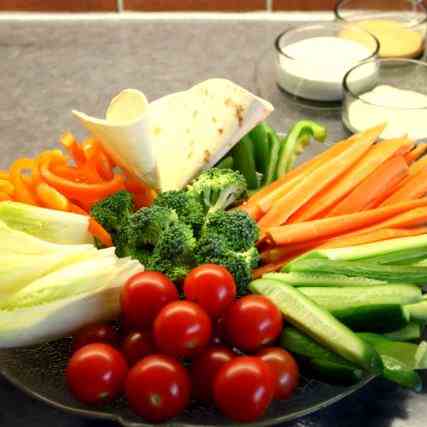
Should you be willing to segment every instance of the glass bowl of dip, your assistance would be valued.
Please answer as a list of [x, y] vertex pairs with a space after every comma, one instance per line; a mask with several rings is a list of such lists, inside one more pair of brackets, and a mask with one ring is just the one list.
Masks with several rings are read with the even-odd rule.
[[[386, 127], [382, 135], [383, 138], [398, 138], [406, 135], [410, 138], [416, 140], [427, 138], [427, 64], [421, 61], [408, 59], [374, 59], [358, 65], [353, 68], [346, 74], [343, 84], [345, 96], [342, 117], [344, 123], [351, 132], [358, 132], [382, 123], [386, 123]], [[372, 75], [373, 69], [377, 71]]]
[[422, 0], [340, 0], [336, 2], [335, 13], [338, 22], [343, 22], [357, 25], [374, 35], [379, 40], [380, 46], [379, 57], [384, 58], [419, 58], [424, 54], [427, 23], [427, 8]]
[[340, 23], [323, 24], [304, 26], [289, 29], [279, 34], [275, 42], [275, 57], [276, 79], [278, 86], [288, 94], [299, 99], [319, 102], [338, 103], [343, 100], [343, 79], [347, 71], [356, 65], [365, 61], [376, 57], [379, 49], [379, 44], [376, 38], [366, 31], [356, 26]]

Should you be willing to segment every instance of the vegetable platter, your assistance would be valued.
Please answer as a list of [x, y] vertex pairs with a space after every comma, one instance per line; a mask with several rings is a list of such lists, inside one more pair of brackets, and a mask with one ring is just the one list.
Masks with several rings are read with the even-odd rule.
[[384, 124], [340, 141], [327, 141], [327, 129], [319, 123], [302, 118], [280, 134], [265, 121], [274, 106], [230, 81], [216, 78], [150, 103], [138, 90], [126, 89], [111, 101], [104, 120], [76, 111], [72, 112], [90, 133], [81, 143], [69, 131], [60, 138], [60, 146], [14, 162], [0, 174], [0, 243], [3, 247], [0, 295], [0, 370], [9, 380], [32, 395], [64, 410], [118, 421], [124, 425], [229, 425], [234, 422], [262, 425], [277, 424], [307, 414], [343, 398], [377, 376], [418, 392], [423, 386], [419, 370], [427, 369], [427, 343], [422, 339], [427, 316], [427, 305], [422, 286], [427, 283], [426, 147], [405, 138], [379, 141]]

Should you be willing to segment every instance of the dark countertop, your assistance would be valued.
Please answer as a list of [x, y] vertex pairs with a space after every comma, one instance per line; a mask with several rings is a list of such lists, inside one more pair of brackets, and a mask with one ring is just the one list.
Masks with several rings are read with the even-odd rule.
[[[279, 129], [285, 129], [302, 111], [292, 106], [285, 109], [282, 96], [272, 81], [255, 80], [254, 64], [271, 44], [277, 34], [290, 24], [285, 22], [231, 21], [90, 21], [56, 21], [0, 22], [0, 121], [2, 152], [0, 167], [6, 167], [15, 157], [33, 154], [56, 143], [61, 133], [69, 129], [83, 136], [81, 129], [70, 113], [73, 108], [92, 114], [102, 114], [109, 100], [122, 88], [135, 87], [143, 90], [151, 100], [168, 93], [184, 89], [196, 82], [212, 77], [228, 78], [268, 98], [278, 107], [271, 120], [272, 124]], [[425, 394], [407, 392], [381, 380], [376, 380], [360, 391], [333, 406], [287, 425], [294, 427], [425, 427], [427, 418], [427, 402]], [[112, 423], [84, 419], [62, 413], [24, 395], [0, 377], [0, 426], [5, 427], [110, 427]], [[323, 122], [329, 126], [330, 141], [336, 140], [345, 134], [339, 121], [339, 111], [325, 114]], [[322, 114], [304, 109], [304, 117], [319, 118]], [[258, 69], [264, 74], [265, 63]], [[264, 76], [270, 76], [270, 69]]]

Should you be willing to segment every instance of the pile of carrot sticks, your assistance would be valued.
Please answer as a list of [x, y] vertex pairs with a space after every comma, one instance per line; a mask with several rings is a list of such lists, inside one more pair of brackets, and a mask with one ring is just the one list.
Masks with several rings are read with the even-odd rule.
[[259, 277], [268, 272], [277, 270], [294, 258], [312, 249], [320, 247], [344, 247], [427, 233], [427, 157], [422, 157], [427, 151], [427, 144], [416, 145], [408, 137], [378, 141], [385, 126], [381, 125], [334, 144], [329, 149], [298, 167], [256, 193], [240, 207], [256, 220], [261, 230], [259, 246], [264, 265], [254, 271], [254, 276]]

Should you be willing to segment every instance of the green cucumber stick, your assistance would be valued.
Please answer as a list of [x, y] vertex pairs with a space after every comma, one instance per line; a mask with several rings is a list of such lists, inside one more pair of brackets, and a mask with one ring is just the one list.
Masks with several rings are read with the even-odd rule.
[[310, 138], [314, 138], [316, 141], [323, 142], [326, 138], [327, 133], [326, 128], [312, 121], [307, 120], [303, 120], [296, 123], [291, 129], [281, 147], [277, 167], [277, 175], [278, 177], [288, 172], [292, 167], [297, 154], [300, 154], [304, 146], [309, 142]]
[[257, 171], [261, 174], [264, 175], [266, 172], [268, 165], [270, 153], [269, 141], [268, 134], [271, 130], [268, 125], [264, 121], [250, 131], [249, 136], [253, 142], [255, 162]]
[[246, 179], [247, 183], [249, 189], [254, 189], [258, 188], [258, 179], [256, 173], [256, 168], [253, 149], [253, 144], [251, 138], [246, 134], [240, 141], [233, 149], [234, 169], [240, 171]]
[[276, 178], [276, 174], [277, 164], [279, 156], [280, 146], [280, 141], [275, 131], [271, 129], [268, 133], [269, 147], [270, 152], [269, 153], [269, 158], [267, 168], [265, 174], [264, 173], [263, 185], [267, 185], [273, 182]]

